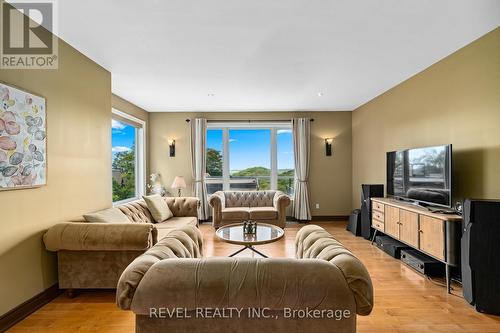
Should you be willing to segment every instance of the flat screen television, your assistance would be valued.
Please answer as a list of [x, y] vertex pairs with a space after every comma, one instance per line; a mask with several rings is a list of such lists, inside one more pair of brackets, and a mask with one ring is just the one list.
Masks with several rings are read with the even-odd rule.
[[452, 145], [447, 145], [410, 149], [399, 151], [387, 152], [387, 196], [411, 201], [426, 206], [452, 207]]

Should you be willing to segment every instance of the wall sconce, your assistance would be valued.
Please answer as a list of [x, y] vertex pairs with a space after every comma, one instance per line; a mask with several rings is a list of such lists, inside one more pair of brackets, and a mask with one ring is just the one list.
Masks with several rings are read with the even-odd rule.
[[174, 139], [170, 139], [168, 140], [169, 150], [169, 156], [171, 157], [175, 157], [175, 141]]
[[325, 141], [326, 156], [332, 156], [332, 148], [333, 138], [326, 138]]

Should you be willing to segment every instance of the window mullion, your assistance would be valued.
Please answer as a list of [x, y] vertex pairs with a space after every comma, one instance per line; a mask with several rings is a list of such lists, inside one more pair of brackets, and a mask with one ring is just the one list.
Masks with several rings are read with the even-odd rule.
[[230, 188], [229, 182], [230, 178], [229, 153], [229, 131], [227, 127], [223, 129], [223, 190], [228, 191]]
[[274, 128], [271, 128], [271, 160], [271, 189], [276, 191], [277, 187], [277, 178], [278, 174], [277, 167], [277, 130], [274, 126]]
[[136, 170], [135, 172], [137, 181], [136, 196], [139, 198], [145, 194], [145, 186], [146, 178], [145, 180], [146, 175], [145, 174], [146, 170], [145, 163], [146, 163], [145, 158], [145, 143], [144, 136], [145, 127], [140, 127], [136, 129], [136, 154], [137, 158], [136, 161]]

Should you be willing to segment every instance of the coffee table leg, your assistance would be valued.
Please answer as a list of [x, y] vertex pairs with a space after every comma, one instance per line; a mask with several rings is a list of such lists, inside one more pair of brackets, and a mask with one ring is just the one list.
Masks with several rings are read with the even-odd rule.
[[264, 254], [260, 252], [253, 247], [252, 246], [248, 246], [249, 249], [256, 253], [265, 258], [267, 258], [269, 257]]
[[228, 256], [231, 257], [232, 257], [238, 254], [243, 251], [248, 247], [246, 246], [244, 247], [230, 255]]
[[232, 257], [240, 253], [246, 249], [248, 248], [249, 249], [261, 256], [265, 258], [268, 258], [268, 256], [267, 256], [254, 248], [255, 247], [250, 246], [246, 246], [235, 252], [228, 256], [231, 257]]

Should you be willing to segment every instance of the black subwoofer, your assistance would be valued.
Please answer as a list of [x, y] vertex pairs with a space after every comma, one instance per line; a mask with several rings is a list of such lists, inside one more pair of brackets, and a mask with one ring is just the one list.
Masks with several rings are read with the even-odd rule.
[[373, 235], [373, 230], [371, 226], [371, 215], [372, 211], [371, 198], [378, 197], [384, 197], [384, 185], [378, 184], [362, 184], [361, 203], [361, 236], [367, 239], [371, 239]]
[[496, 200], [475, 200], [465, 199], [463, 206], [463, 232], [461, 242], [461, 257], [463, 292], [464, 298], [480, 312], [491, 314], [500, 315], [500, 205], [500, 201]]

